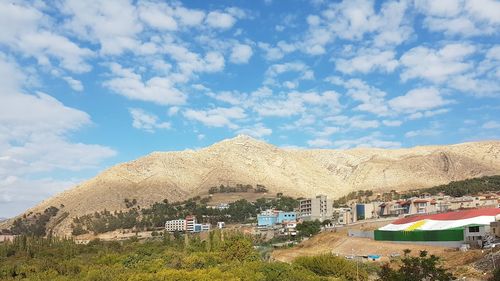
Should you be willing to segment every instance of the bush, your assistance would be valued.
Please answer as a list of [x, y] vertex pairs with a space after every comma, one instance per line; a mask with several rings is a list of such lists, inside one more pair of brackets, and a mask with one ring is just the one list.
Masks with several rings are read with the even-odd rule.
[[335, 256], [331, 254], [327, 254], [325, 255], [316, 256], [310, 257], [300, 257], [294, 260], [293, 264], [299, 265], [320, 276], [329, 277], [335, 277], [339, 278], [343, 280], [368, 280], [368, 273], [361, 268], [356, 266], [355, 262], [349, 261], [343, 258]]

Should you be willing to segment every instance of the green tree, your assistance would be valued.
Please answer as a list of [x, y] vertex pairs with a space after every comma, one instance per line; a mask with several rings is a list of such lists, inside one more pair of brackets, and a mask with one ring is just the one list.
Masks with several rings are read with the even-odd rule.
[[452, 274], [438, 264], [439, 258], [433, 255], [428, 256], [427, 251], [420, 251], [420, 255], [418, 257], [410, 256], [408, 251], [406, 251], [400, 267], [396, 270], [391, 268], [388, 264], [384, 264], [379, 274], [379, 280], [384, 281], [417, 281], [421, 280], [430, 281], [442, 281], [455, 280]]

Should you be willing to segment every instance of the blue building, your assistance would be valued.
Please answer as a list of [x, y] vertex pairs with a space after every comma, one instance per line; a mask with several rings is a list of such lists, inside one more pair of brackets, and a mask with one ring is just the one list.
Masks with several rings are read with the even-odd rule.
[[277, 217], [277, 219], [276, 223], [280, 224], [284, 222], [287, 222], [296, 221], [296, 216], [297, 218], [296, 212], [289, 212], [279, 211]]
[[257, 216], [258, 227], [271, 227], [276, 224], [281, 224], [284, 222], [296, 221], [296, 212], [288, 212], [271, 210], [267, 210], [262, 212], [258, 215]]

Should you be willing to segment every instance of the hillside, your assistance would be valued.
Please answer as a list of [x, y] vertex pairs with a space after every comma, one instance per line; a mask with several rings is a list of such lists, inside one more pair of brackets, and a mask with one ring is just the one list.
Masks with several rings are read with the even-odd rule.
[[[30, 209], [27, 213], [41, 213], [50, 206], [64, 206], [56, 219], [51, 220], [51, 226], [57, 235], [70, 233], [71, 218], [106, 209], [111, 211], [125, 209], [124, 200], [135, 198], [139, 206], [146, 206], [164, 199], [171, 201], [183, 200], [198, 195], [206, 195], [211, 186], [245, 184], [262, 184], [273, 194], [280, 192], [290, 196], [313, 196], [317, 194], [325, 194], [332, 197], [338, 197], [354, 190], [405, 190], [435, 186], [458, 180], [487, 175], [500, 174], [500, 141], [478, 142], [444, 146], [430, 146], [391, 150], [364, 148], [348, 150], [314, 150], [284, 149], [244, 136], [239, 136], [232, 139], [225, 140], [203, 149], [174, 152], [155, 152], [134, 161], [117, 165], [106, 170], [97, 176]], [[3, 228], [10, 222], [3, 223]]]

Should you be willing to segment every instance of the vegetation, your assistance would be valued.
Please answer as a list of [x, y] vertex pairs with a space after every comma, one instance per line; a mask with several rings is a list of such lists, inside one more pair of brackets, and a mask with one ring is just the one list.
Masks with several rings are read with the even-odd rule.
[[[188, 215], [194, 215], [201, 222], [215, 224], [219, 221], [223, 221], [231, 223], [245, 223], [253, 220], [260, 211], [271, 208], [274, 208], [286, 211], [291, 211], [298, 206], [298, 201], [292, 197], [282, 196], [274, 199], [262, 198], [257, 199], [255, 203], [243, 199], [229, 204], [227, 209], [208, 208], [208, 199], [197, 197], [181, 202], [171, 203], [167, 200], [156, 203], [146, 209], [139, 206], [130, 207], [128, 211], [124, 212], [120, 211], [110, 212], [106, 210], [83, 216], [74, 218], [72, 228], [73, 228], [72, 235], [78, 235], [90, 232], [97, 234], [120, 229], [150, 230], [164, 226], [165, 221], [185, 217]], [[125, 203], [130, 202], [136, 202], [135, 199], [130, 200], [126, 199]]]
[[373, 191], [369, 190], [358, 190], [360, 191], [356, 191], [350, 192], [350, 193], [335, 200], [334, 199], [333, 206], [336, 208], [343, 207], [341, 206], [346, 206], [348, 202], [352, 200], [356, 200], [356, 202], [369, 202], [369, 197], [373, 195]]
[[439, 258], [433, 255], [428, 256], [426, 251], [420, 251], [420, 255], [417, 257], [409, 256], [410, 250], [405, 250], [405, 254], [400, 266], [397, 270], [394, 269], [388, 264], [383, 265], [381, 270], [379, 273], [379, 280], [384, 281], [408, 281], [417, 280], [440, 281], [456, 280], [454, 276], [438, 264]]
[[248, 185], [238, 184], [235, 186], [227, 186], [221, 185], [218, 187], [216, 186], [209, 188], [209, 194], [220, 193], [231, 193], [242, 192], [244, 193], [249, 192], [262, 193], [266, 193], [268, 192], [267, 188], [263, 185], [257, 184], [255, 188], [251, 185], [247, 184]]
[[[255, 250], [249, 238], [237, 232], [225, 232], [213, 231], [204, 242], [197, 236], [170, 235], [166, 233], [159, 238], [142, 242], [131, 240], [120, 243], [95, 240], [86, 245], [75, 244], [72, 240], [19, 236], [14, 241], [0, 244], [0, 280], [51, 280], [58, 281], [81, 280], [85, 281], [106, 280], [234, 280], [262, 281], [273, 280], [356, 280], [356, 266], [352, 262], [331, 256], [299, 258], [291, 264], [276, 262], [263, 262]], [[366, 272], [360, 269], [358, 273], [361, 280], [365, 280]]]
[[39, 236], [43, 236], [48, 235], [46, 227], [51, 218], [56, 216], [60, 210], [57, 208], [52, 206], [46, 209], [45, 209], [43, 213], [38, 213], [31, 216], [26, 215], [22, 218], [19, 218], [14, 221], [10, 231], [5, 231], [5, 232], [17, 235], [18, 234], [23, 234]]
[[411, 193], [429, 193], [433, 195], [440, 193], [451, 196], [455, 197], [459, 197], [463, 196], [489, 192], [496, 192], [500, 191], [500, 174], [495, 176], [487, 176], [479, 178], [476, 178], [459, 181], [453, 181], [445, 185], [441, 185], [429, 188], [416, 190]]
[[313, 221], [305, 221], [297, 225], [296, 229], [301, 237], [309, 237], [314, 235], [320, 232], [322, 223], [317, 220]]

